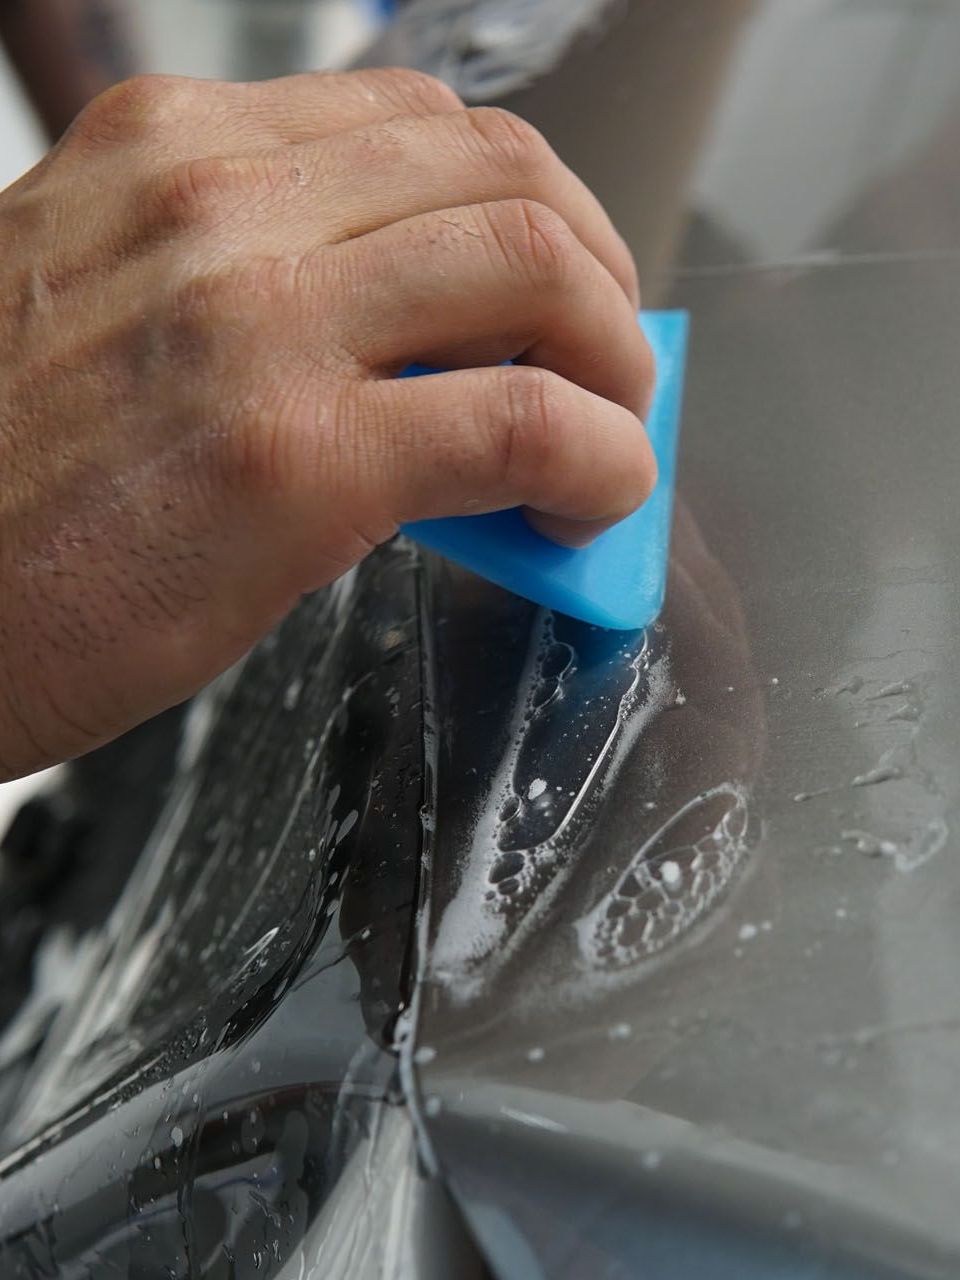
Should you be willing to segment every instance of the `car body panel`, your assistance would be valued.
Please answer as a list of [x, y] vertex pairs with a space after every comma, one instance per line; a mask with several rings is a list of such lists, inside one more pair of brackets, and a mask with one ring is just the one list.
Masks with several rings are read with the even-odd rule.
[[[186, 757], [170, 804], [92, 963], [101, 994], [64, 1011], [8, 1124], [0, 1258], [31, 1276], [48, 1256], [76, 1269], [103, 1240], [80, 1225], [115, 1220], [126, 1265], [222, 1274], [352, 1274], [420, 1274], [406, 1244], [364, 1252], [371, 1240], [432, 1240], [449, 1275], [487, 1266], [497, 1277], [952, 1278], [960, 1268], [958, 1140], [958, 680], [960, 197], [959, 10], [949, 4], [685, 0], [563, 7], [570, 29], [518, 75], [515, 39], [498, 65], [488, 36], [481, 80], [470, 66], [476, 22], [503, 7], [421, 3], [403, 11], [368, 59], [442, 68], [454, 84], [526, 114], [597, 190], [638, 256], [646, 305], [689, 310], [691, 335], [668, 606], [650, 633], [612, 635], [546, 613], [401, 542], [380, 551], [346, 582], [304, 604], [212, 699], [209, 736]], [[190, 1231], [237, 1218], [241, 1250], [214, 1229], [203, 1271]], [[515, 4], [508, 11], [534, 31], [545, 7]], [[351, 1230], [328, 1232], [334, 1205]], [[146, 1212], [164, 1229], [145, 1242]]]

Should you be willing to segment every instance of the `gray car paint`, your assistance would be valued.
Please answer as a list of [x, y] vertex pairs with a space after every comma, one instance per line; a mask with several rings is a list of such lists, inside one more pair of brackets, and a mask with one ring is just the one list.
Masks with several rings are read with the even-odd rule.
[[[360, 1021], [319, 954], [303, 947], [308, 920], [273, 936], [267, 976], [303, 965], [311, 1011], [267, 999], [255, 1032], [276, 1051], [276, 1075], [256, 1079], [257, 1041], [242, 1035], [226, 1058], [167, 1042], [178, 1020], [158, 1018], [145, 1045], [164, 1052], [155, 1087], [193, 1070], [215, 1084], [191, 1112], [196, 1151], [214, 1149], [221, 1100], [245, 1143], [244, 1109], [265, 1107], [286, 1139], [273, 1142], [296, 1183], [303, 1096], [289, 1089], [327, 1059], [341, 1106], [359, 1069], [365, 1120], [340, 1126], [327, 1191], [259, 1258], [269, 1274], [298, 1275], [308, 1263], [359, 1275], [429, 1274], [404, 1245], [361, 1253], [383, 1220], [432, 1243], [437, 1276], [480, 1265], [443, 1197], [450, 1189], [486, 1262], [499, 1277], [953, 1277], [960, 1271], [957, 1211], [957, 687], [957, 433], [960, 168], [958, 163], [960, 10], [941, 3], [638, 0], [599, 8], [504, 103], [530, 117], [607, 203], [638, 257], [647, 305], [687, 307], [693, 325], [669, 606], [651, 635], [611, 638], [541, 612], [437, 561], [386, 550], [360, 580], [352, 645], [384, 588], [421, 664], [419, 696], [406, 666], [402, 732], [420, 732], [419, 765], [398, 780], [382, 728], [377, 758], [411, 802], [398, 829], [405, 851], [378, 964], [343, 957], [366, 999]], [[212, 771], [227, 795], [251, 783], [237, 729], [301, 753], [315, 716], [329, 717], [351, 665], [349, 644], [305, 703], [287, 692], [319, 661], [306, 637], [330, 625], [319, 600], [240, 673], [197, 769]], [[52, 1219], [62, 1241], [110, 1170], [88, 1162], [86, 1112], [64, 1127], [51, 1089], [40, 1138], [24, 1120], [7, 1166], [6, 1231], [14, 1188], [24, 1230], [54, 1186], [82, 1188], [73, 1218]], [[170, 1108], [137, 1083], [131, 1095], [96, 1072], [88, 1045], [73, 1072], [77, 1109], [89, 1104], [118, 1141], [126, 1119], [144, 1108], [152, 1134], [130, 1181], [183, 1223], [183, 1193], [213, 1195], [212, 1178], [152, 1136]], [[461, 6], [415, 4], [370, 58], [434, 66], [475, 94], [504, 80], [471, 78]], [[275, 888], [302, 882], [333, 902], [325, 857], [312, 877], [297, 869], [312, 833], [279, 841]], [[394, 974], [388, 1003], [371, 1002], [370, 981], [415, 934], [411, 985]], [[248, 1168], [232, 1201], [243, 1223], [271, 1232]], [[200, 938], [146, 977], [174, 976], [186, 995]], [[371, 855], [360, 824], [339, 855], [360, 872]], [[217, 813], [193, 796], [182, 819], [202, 834]], [[204, 847], [179, 838], [172, 862], [187, 877]], [[356, 1230], [357, 1190], [363, 1203], [385, 1206]], [[246, 922], [253, 931], [281, 904], [272, 898]], [[412, 1208], [438, 1188], [440, 1217]], [[121, 903], [115, 929], [134, 919], [136, 894]], [[280, 804], [267, 824], [274, 838], [285, 826]], [[257, 1000], [258, 983], [221, 1003]], [[369, 697], [393, 697], [378, 674]], [[424, 1179], [406, 1180], [416, 1152]]]
[[[544, 619], [446, 569], [434, 572], [439, 758], [431, 920], [418, 1040], [434, 1052], [421, 1069], [421, 1089], [437, 1099], [426, 1125], [439, 1161], [502, 1275], [525, 1275], [531, 1253], [547, 1276], [957, 1275], [956, 1081], [959, 1075], [957, 969], [957, 556], [960, 112], [956, 74], [960, 13], [951, 5], [646, 3], [608, 8], [609, 25], [570, 53], [559, 70], [503, 103], [534, 121], [610, 207], [637, 255], [647, 302], [690, 310], [692, 329], [673, 578], [656, 646], [671, 691], [618, 706], [625, 668], [610, 660], [584, 720], [596, 656], [576, 658], [559, 702], [529, 723], [531, 760], [504, 784], [523, 679], [511, 663]], [[603, 716], [626, 738], [632, 719], [645, 721], [624, 756], [581, 802], [587, 817], [551, 847], [503, 828], [491, 844], [527, 850], [520, 894], [496, 894], [495, 852], [475, 834], [506, 797], [523, 791], [533, 775], [549, 781], [557, 826], [599, 755], [594, 735]], [[682, 869], [678, 888], [656, 883], [658, 858]], [[565, 639], [579, 655], [593, 638], [567, 622]], [[452, 968], [444, 922], [451, 914], [461, 933]], [[387, 39], [409, 55], [402, 22]]]

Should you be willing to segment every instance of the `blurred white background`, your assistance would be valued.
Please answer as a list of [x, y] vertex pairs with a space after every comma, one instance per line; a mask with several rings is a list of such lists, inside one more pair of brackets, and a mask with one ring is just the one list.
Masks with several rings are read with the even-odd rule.
[[0, 189], [5, 188], [23, 172], [37, 161], [43, 152], [44, 142], [40, 128], [21, 91], [15, 76], [6, 57], [0, 51]]
[[[382, 18], [379, 0], [268, 0], [158, 0], [126, 0], [136, 55], [143, 70], [209, 77], [254, 78], [293, 70], [342, 66], [371, 38]], [[45, 142], [6, 57], [0, 52], [0, 190], [38, 160]]]

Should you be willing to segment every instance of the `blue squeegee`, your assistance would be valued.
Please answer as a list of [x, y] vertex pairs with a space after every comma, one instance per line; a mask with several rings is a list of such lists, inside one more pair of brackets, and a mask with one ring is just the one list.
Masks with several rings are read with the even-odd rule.
[[642, 312], [640, 322], [656, 358], [657, 378], [654, 400], [645, 425], [658, 462], [659, 476], [655, 491], [641, 509], [599, 536], [588, 548], [566, 549], [532, 530], [518, 508], [490, 514], [424, 520], [405, 525], [402, 530], [412, 539], [520, 596], [603, 628], [638, 629], [649, 625], [661, 610], [665, 593], [688, 324], [686, 311]]

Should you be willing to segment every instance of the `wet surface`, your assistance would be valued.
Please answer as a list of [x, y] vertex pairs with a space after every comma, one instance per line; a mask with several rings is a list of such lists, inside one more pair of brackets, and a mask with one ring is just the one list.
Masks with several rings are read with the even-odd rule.
[[[545, 613], [400, 544], [378, 554], [356, 578], [307, 603], [234, 679], [206, 749], [194, 718], [194, 761], [106, 936], [50, 943], [46, 969], [62, 971], [65, 945], [77, 975], [48, 1046], [7, 1101], [0, 1259], [30, 1276], [107, 1253], [138, 1275], [162, 1258], [171, 1274], [398, 1275], [410, 1239], [448, 1239], [417, 1197], [448, 1186], [497, 1277], [833, 1278], [954, 1278], [960, 1269], [958, 859], [960, 525], [957, 521], [960, 119], [956, 82], [960, 13], [953, 5], [646, 0], [579, 11], [505, 103], [533, 119], [609, 206], [639, 259], [646, 305], [689, 309], [691, 345], [668, 608], [650, 634], [611, 636]], [[440, 40], [457, 83], [483, 98], [498, 90], [490, 41], [473, 80], [448, 7], [421, 3], [394, 30], [405, 60], [434, 67]], [[434, 1274], [466, 1276], [462, 1236]]]
[[[419, 1038], [433, 1053], [419, 1070], [435, 1152], [502, 1276], [751, 1274], [955, 1276], [958, 1266], [955, 1080], [960, 1070], [956, 948], [960, 537], [954, 494], [960, 461], [957, 431], [959, 113], [955, 74], [960, 15], [953, 6], [690, 3], [633, 4], [563, 55], [562, 68], [503, 101], [535, 122], [606, 202], [638, 257], [647, 305], [688, 308], [692, 333], [669, 605], [647, 655], [663, 661], [664, 694], [622, 706], [633, 655], [621, 652], [600, 680], [611, 700], [582, 714], [579, 667], [569, 667], [539, 728], [532, 760], [523, 768], [516, 730], [542, 623], [441, 572], [434, 593], [441, 731], [432, 928]], [[613, 718], [622, 737], [558, 841], [540, 804], [578, 798]], [[698, 1244], [689, 1212], [723, 1226]], [[478, 693], [464, 654], [493, 674]], [[586, 1154], [589, 1132], [609, 1134]]]
[[[748, 850], [749, 799], [754, 763], [751, 751], [738, 749], [726, 763], [734, 772], [673, 807], [687, 728], [703, 731], [702, 711], [691, 706], [683, 689], [700, 692], [701, 676], [673, 662], [668, 611], [663, 624], [647, 633], [611, 633], [547, 613], [431, 561], [433, 645], [438, 669], [438, 792], [428, 973], [452, 1008], [466, 1008], [473, 1024], [478, 1008], [497, 1008], [496, 992], [507, 989], [518, 1018], [533, 1019], [570, 1001], [582, 1003], [607, 987], [621, 984], [659, 950], [694, 926], [731, 885]], [[739, 730], [721, 696], [732, 682], [743, 683], [748, 654], [735, 646], [725, 655], [718, 643], [710, 731], [717, 746]], [[468, 675], [481, 669], [492, 674], [480, 684]]]
[[[164, 816], [108, 926], [72, 953], [47, 957], [59, 974], [61, 1012], [7, 1111], [0, 1168], [0, 1271], [3, 1275], [76, 1274], [264, 1276], [278, 1274], [288, 1261], [299, 1276], [380, 1274], [390, 1189], [417, 1172], [410, 1127], [399, 1108], [393, 1025], [403, 1005], [418, 874], [423, 742], [415, 564], [400, 545], [304, 605], [235, 672], [194, 706], [181, 749], [180, 772]], [[385, 1162], [391, 1167], [374, 1236], [362, 1213], [343, 1209], [341, 1197], [369, 1199]], [[16, 1046], [17, 1022], [6, 1027], [4, 1046]]]

